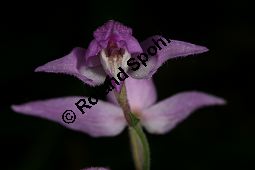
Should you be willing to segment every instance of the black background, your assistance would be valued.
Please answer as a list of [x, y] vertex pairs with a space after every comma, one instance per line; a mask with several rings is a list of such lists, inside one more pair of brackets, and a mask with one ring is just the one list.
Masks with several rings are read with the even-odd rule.
[[133, 34], [140, 41], [151, 35], [158, 34], [166, 35], [171, 38], [190, 42], [208, 47], [210, 51], [200, 55], [168, 61], [156, 74], [154, 78], [160, 101], [178, 92], [190, 90], [200, 90], [223, 97], [229, 102], [225, 107], [211, 107], [198, 110], [171, 132], [161, 136], [148, 134], [152, 155], [152, 169], [193, 169], [197, 170], [234, 169], [255, 169], [255, 123], [253, 90], [254, 86], [253, 81], [255, 27], [253, 10], [253, 4], [243, 1], [226, 2], [206, 1], [152, 1], [135, 1], [87, 1], [83, 3], [76, 3], [72, 1], [68, 3], [18, 3], [0, 4], [0, 48], [1, 62], [0, 73], [1, 77], [0, 90], [1, 97], [0, 104], [1, 123], [0, 127], [1, 137], [0, 141], [1, 169], [41, 170], [46, 169], [78, 169], [91, 166], [107, 166], [114, 170], [127, 169], [134, 169], [130, 151], [127, 131], [114, 138], [92, 138], [85, 134], [72, 131], [50, 121], [18, 114], [10, 110], [10, 105], [38, 99], [43, 99], [71, 95], [89, 95], [94, 88], [87, 86], [75, 78], [63, 75], [37, 73], [33, 72], [36, 67], [54, 59], [60, 58], [70, 52], [72, 48], [78, 46], [86, 48], [88, 44], [92, 39], [92, 32], [109, 19], [117, 20], [133, 28]]

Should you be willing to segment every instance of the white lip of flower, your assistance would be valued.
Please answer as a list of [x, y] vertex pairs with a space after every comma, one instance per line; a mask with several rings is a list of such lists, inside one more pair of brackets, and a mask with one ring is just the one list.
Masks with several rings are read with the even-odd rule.
[[120, 70], [117, 68], [121, 67], [126, 73], [128, 69], [127, 61], [131, 58], [130, 52], [129, 54], [127, 50], [126, 51], [125, 49], [123, 54], [116, 54], [112, 56], [108, 56], [104, 48], [100, 53], [99, 55], [101, 63], [104, 69], [108, 74], [113, 76], [116, 80], [117, 78], [117, 74], [119, 71]]

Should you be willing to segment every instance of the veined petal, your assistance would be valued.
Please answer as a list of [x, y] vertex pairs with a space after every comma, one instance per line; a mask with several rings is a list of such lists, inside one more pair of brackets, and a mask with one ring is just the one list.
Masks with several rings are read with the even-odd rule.
[[132, 29], [124, 25], [119, 22], [112, 20], [110, 20], [95, 30], [93, 34], [95, 39], [91, 41], [86, 54], [86, 61], [87, 61], [95, 57], [102, 49], [106, 49], [108, 45], [109, 42], [113, 42], [116, 43], [118, 48], [122, 48], [128, 50], [129, 54], [136, 53], [141, 53], [142, 49], [139, 43], [132, 35]]
[[204, 93], [200, 92], [182, 92], [164, 100], [142, 111], [141, 115], [141, 119], [142, 123], [149, 132], [159, 134], [163, 134], [168, 132], [172, 129], [179, 123], [189, 116], [191, 113], [197, 109], [207, 106], [216, 105], [221, 105], [225, 104], [225, 103], [224, 99]]
[[132, 35], [132, 29], [124, 25], [119, 22], [113, 20], [109, 20], [103, 25], [96, 29], [96, 30], [93, 35], [98, 41], [108, 39], [112, 34], [122, 36]]
[[[185, 57], [185, 56], [197, 54], [202, 53], [207, 51], [209, 50], [205, 47], [193, 44], [186, 42], [176, 40], [172, 40], [164, 38], [163, 36], [156, 35], [151, 37], [150, 37], [140, 43], [142, 48], [144, 52], [148, 54], [148, 48], [152, 46], [157, 47], [157, 51], [156, 55], [152, 56], [149, 56], [149, 60], [145, 63], [149, 66], [145, 67], [141, 66], [137, 71], [129, 73], [132, 77], [137, 78], [147, 78], [152, 77], [152, 76], [163, 63], [168, 60], [171, 59], [178, 57]], [[164, 41], [165, 45], [161, 42]]]
[[[75, 104], [81, 99], [84, 99], [84, 97], [65, 97], [63, 98], [59, 98], [29, 102], [24, 104], [17, 105], [13, 105], [12, 108], [14, 111], [28, 115], [39, 117], [54, 121], [68, 128], [78, 131], [84, 132], [94, 137], [113, 136], [117, 135], [122, 132], [126, 124], [122, 111], [120, 108], [112, 104], [105, 102], [99, 100], [97, 104], [93, 106], [89, 109], [84, 107], [85, 114], [82, 114]], [[71, 110], [75, 113], [76, 117], [75, 122], [67, 124], [62, 119], [62, 115], [65, 110]], [[87, 97], [85, 101], [88, 101]]]
[[106, 75], [102, 67], [96, 66], [98, 67], [88, 67], [85, 62], [85, 54], [86, 50], [82, 48], [77, 47], [72, 50], [71, 53], [61, 58], [57, 59], [35, 69], [37, 70], [34, 71], [39, 72], [58, 73], [62, 73], [75, 76], [76, 77], [81, 80], [85, 83], [89, 85], [94, 86], [102, 84], [104, 82]]
[[[148, 107], [155, 103], [157, 99], [157, 94], [155, 86], [152, 79], [134, 79], [130, 77], [125, 80], [128, 101], [131, 107], [131, 110], [134, 112], [138, 112], [138, 113], [143, 109]], [[118, 104], [118, 103], [114, 95], [114, 92], [110, 92], [107, 96], [108, 100], [112, 102], [113, 103]]]

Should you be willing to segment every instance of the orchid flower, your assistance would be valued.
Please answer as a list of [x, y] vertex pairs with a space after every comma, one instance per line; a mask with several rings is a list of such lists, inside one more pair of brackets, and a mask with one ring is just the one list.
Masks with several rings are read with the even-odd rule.
[[93, 86], [102, 84], [107, 76], [116, 77], [118, 68], [122, 68], [130, 77], [124, 81], [116, 91], [110, 91], [107, 95], [108, 102], [99, 100], [96, 105], [91, 108], [86, 110], [86, 115], [76, 114], [77, 118], [75, 122], [71, 124], [67, 124], [62, 121], [61, 117], [64, 110], [69, 110], [79, 113], [79, 110], [75, 104], [78, 100], [85, 97], [75, 96], [35, 101], [19, 105], [13, 105], [12, 109], [17, 112], [43, 118], [57, 122], [71, 129], [86, 133], [93, 137], [114, 136], [120, 134], [128, 124], [135, 163], [137, 170], [150, 170], [149, 147], [145, 134], [143, 133], [142, 126], [150, 133], [159, 134], [164, 134], [168, 132], [191, 114], [195, 110], [205, 106], [217, 105], [221, 105], [226, 102], [218, 97], [201, 92], [194, 91], [188, 92], [182, 92], [157, 103], [157, 95], [155, 87], [151, 77], [163, 63], [169, 59], [181, 56], [185, 56], [204, 52], [208, 50], [206, 47], [199, 46], [185, 42], [175, 40], [171, 40], [171, 43], [146, 60], [146, 64], [142, 63], [145, 67], [140, 66], [138, 61], [139, 68], [134, 71], [128, 67], [128, 61], [132, 60], [137, 62], [135, 56], [146, 51], [146, 50], [152, 43], [161, 38], [161, 36], [153, 36], [140, 43], [132, 36], [132, 30], [118, 22], [113, 21], [109, 21], [94, 32], [94, 40], [91, 41], [87, 50], [78, 47], [73, 49], [70, 54], [39, 67], [35, 71], [58, 73], [63, 73], [75, 76], [87, 84]]
[[127, 27], [116, 21], [111, 20], [94, 31], [94, 38], [90, 43], [87, 49], [76, 47], [67, 55], [61, 58], [57, 59], [37, 68], [35, 71], [39, 72], [62, 73], [74, 76], [91, 86], [102, 85], [106, 76], [115, 77], [119, 67], [120, 67], [132, 77], [138, 79], [151, 78], [152, 76], [163, 63], [169, 59], [187, 55], [196, 54], [208, 51], [206, 47], [196, 45], [181, 41], [173, 40], [165, 47], [157, 52], [156, 55], [150, 57], [146, 63], [146, 67], [141, 66], [135, 71], [129, 68], [126, 61], [136, 59], [137, 54], [144, 52], [153, 44], [153, 41], [157, 40], [163, 36], [156, 35], [148, 38], [140, 43], [132, 35], [132, 29]]

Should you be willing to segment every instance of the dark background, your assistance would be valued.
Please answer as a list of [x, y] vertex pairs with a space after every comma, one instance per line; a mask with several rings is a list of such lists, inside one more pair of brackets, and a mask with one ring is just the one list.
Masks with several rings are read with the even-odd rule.
[[96, 89], [83, 85], [81, 81], [69, 76], [52, 74], [34, 73], [35, 68], [47, 62], [61, 57], [69, 53], [72, 48], [79, 46], [86, 48], [88, 44], [92, 39], [92, 32], [98, 27], [110, 19], [117, 20], [133, 28], [134, 36], [140, 41], [151, 35], [160, 34], [176, 39], [190, 42], [208, 47], [210, 51], [200, 55], [169, 61], [160, 69], [154, 77], [160, 100], [181, 91], [192, 90], [200, 90], [223, 97], [228, 101], [228, 105], [221, 107], [213, 107], [201, 109], [196, 112], [171, 132], [161, 136], [148, 134], [152, 155], [152, 169], [173, 169], [177, 170], [188, 169], [202, 170], [229, 169], [255, 169], [255, 131], [254, 98], [252, 92], [254, 88], [253, 80], [255, 27], [253, 10], [253, 5], [243, 1], [230, 2], [202, 1], [168, 1], [115, 1], [88, 1], [82, 4], [71, 1], [67, 3], [20, 3], [0, 4], [0, 40], [1, 62], [0, 73], [1, 77], [0, 90], [1, 97], [0, 104], [1, 123], [0, 127], [1, 137], [0, 141], [1, 169], [39, 170], [50, 169], [78, 169], [90, 166], [107, 166], [114, 170], [127, 170], [134, 169], [130, 151], [127, 131], [114, 138], [92, 138], [85, 134], [72, 131], [50, 121], [18, 114], [10, 110], [10, 105], [38, 99], [43, 99], [71, 95], [87, 95]]

